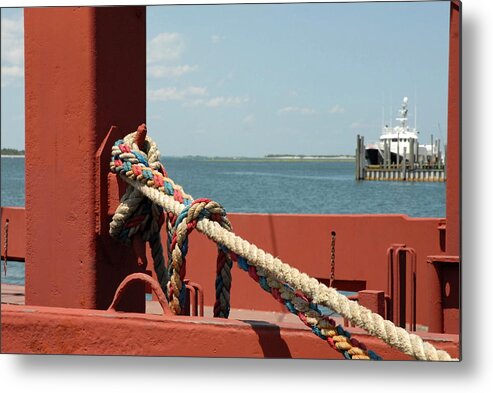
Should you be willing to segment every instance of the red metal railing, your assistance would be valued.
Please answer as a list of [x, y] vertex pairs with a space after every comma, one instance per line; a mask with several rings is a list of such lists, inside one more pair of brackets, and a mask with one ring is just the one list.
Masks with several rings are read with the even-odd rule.
[[[416, 287], [417, 267], [415, 250], [402, 244], [393, 244], [387, 250], [388, 276], [388, 283], [387, 290], [389, 294], [392, 312], [392, 321], [398, 326], [406, 328], [407, 320], [407, 306], [410, 302], [410, 318], [409, 329], [415, 331], [416, 329], [416, 298], [417, 292]], [[410, 293], [408, 297], [407, 290], [408, 284], [410, 287]], [[410, 263], [407, 258], [408, 254], [410, 257]]]

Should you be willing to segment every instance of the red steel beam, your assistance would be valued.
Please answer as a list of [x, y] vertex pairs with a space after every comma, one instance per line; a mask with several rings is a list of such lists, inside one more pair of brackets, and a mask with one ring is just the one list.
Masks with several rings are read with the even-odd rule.
[[377, 313], [386, 319], [385, 310], [385, 295], [384, 291], [372, 290], [364, 290], [358, 292], [357, 300], [359, 304], [365, 307], [375, 313]]
[[447, 144], [447, 158], [446, 162], [447, 168], [446, 211], [447, 220], [446, 239], [446, 252], [450, 255], [460, 255], [460, 243], [461, 239], [460, 218], [461, 188], [461, 176], [460, 172], [461, 158], [461, 2], [456, 0], [450, 1], [450, 27], [449, 50], [449, 71], [448, 94], [448, 121]]
[[[274, 324], [258, 321], [245, 321], [214, 319], [195, 317], [147, 315], [127, 313], [112, 313], [90, 310], [4, 305], [2, 309], [1, 353], [79, 354], [163, 356], [232, 357], [267, 358], [300, 358], [343, 359], [342, 355], [330, 347], [327, 343], [316, 336], [301, 323], [297, 324], [280, 323]], [[410, 360], [410, 357], [392, 348], [378, 339], [367, 335], [359, 329], [348, 328], [353, 337], [364, 343], [386, 360]], [[425, 340], [430, 342], [438, 349], [446, 350], [452, 357], [459, 357], [458, 336], [417, 333]]]
[[[143, 270], [137, 267], [135, 255], [109, 238], [108, 231], [103, 230], [100, 236], [95, 231], [99, 205], [97, 190], [95, 155], [111, 126], [116, 124], [123, 133], [132, 131], [146, 119], [146, 7], [98, 7], [52, 8], [29, 8], [24, 11], [25, 35], [25, 106], [26, 128], [26, 225], [29, 229], [26, 234], [26, 304], [60, 307], [93, 308], [107, 308], [118, 285], [128, 274]], [[143, 285], [134, 288], [133, 300], [121, 306], [128, 310], [145, 311]]]

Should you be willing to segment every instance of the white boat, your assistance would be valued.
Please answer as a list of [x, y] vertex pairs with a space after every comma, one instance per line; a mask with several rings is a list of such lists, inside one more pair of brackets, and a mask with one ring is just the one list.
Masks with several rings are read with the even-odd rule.
[[396, 118], [398, 125], [393, 127], [386, 125], [383, 127], [379, 142], [368, 144], [365, 148], [365, 155], [368, 165], [382, 165], [386, 163], [395, 164], [399, 164], [405, 159], [407, 163], [439, 165], [444, 165], [444, 155], [440, 148], [440, 140], [435, 141], [428, 145], [419, 144], [418, 139], [419, 132], [414, 128], [410, 128], [408, 122], [408, 98], [404, 97], [401, 109], [398, 111], [400, 116]]

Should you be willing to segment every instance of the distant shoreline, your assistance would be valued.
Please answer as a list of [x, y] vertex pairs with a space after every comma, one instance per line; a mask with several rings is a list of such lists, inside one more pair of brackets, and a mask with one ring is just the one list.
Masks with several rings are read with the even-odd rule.
[[[271, 162], [352, 162], [356, 159], [353, 157], [340, 155], [342, 156], [326, 157], [304, 157], [296, 156], [290, 157], [286, 156], [274, 157], [222, 157], [190, 156], [171, 156], [167, 158], [175, 159], [187, 159], [217, 162], [260, 162], [264, 163]], [[1, 158], [25, 158], [25, 154], [2, 154]], [[166, 156], [162, 158], [166, 161]]]
[[355, 162], [355, 156], [340, 154], [342, 155], [269, 155], [261, 157], [233, 156], [201, 156], [199, 155], [195, 156], [191, 155], [185, 156], [169, 156], [170, 159], [186, 159], [207, 161], [216, 162], [290, 162]]
[[231, 158], [225, 157], [209, 158], [205, 157], [203, 158], [199, 158], [205, 161], [218, 162], [260, 162], [264, 163], [273, 162], [299, 163], [301, 162], [305, 163], [312, 162], [354, 162], [355, 158]]

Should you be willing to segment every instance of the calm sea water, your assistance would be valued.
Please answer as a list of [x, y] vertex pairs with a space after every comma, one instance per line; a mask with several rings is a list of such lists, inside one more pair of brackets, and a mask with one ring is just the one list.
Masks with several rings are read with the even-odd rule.
[[[25, 194], [24, 190], [25, 184], [25, 176], [24, 174], [25, 162], [24, 158], [11, 158], [1, 157], [1, 206], [25, 206]], [[4, 228], [1, 228], [0, 234], [1, 238], [1, 252], [2, 258], [0, 273], [1, 271], [1, 282], [20, 285], [24, 285], [24, 276], [25, 274], [24, 263], [8, 261], [7, 275], [5, 277], [3, 266]]]
[[[213, 199], [222, 204], [227, 212], [273, 213], [334, 214], [406, 214], [412, 217], [445, 217], [445, 183], [377, 182], [362, 181], [358, 182], [354, 180], [354, 163], [342, 162], [228, 162], [181, 158], [166, 158], [164, 164], [171, 178], [195, 198], [206, 197]], [[24, 183], [24, 159], [1, 157], [1, 206], [25, 206]], [[9, 262], [7, 277], [2, 276], [2, 281], [23, 284], [24, 276], [24, 267], [22, 263]]]
[[406, 214], [413, 217], [445, 217], [445, 183], [375, 182], [364, 181], [358, 182], [354, 180], [354, 163], [350, 162], [225, 162], [170, 158], [163, 162], [171, 178], [195, 198], [206, 197], [216, 200], [229, 212], [324, 214], [344, 214], [393, 213]]

